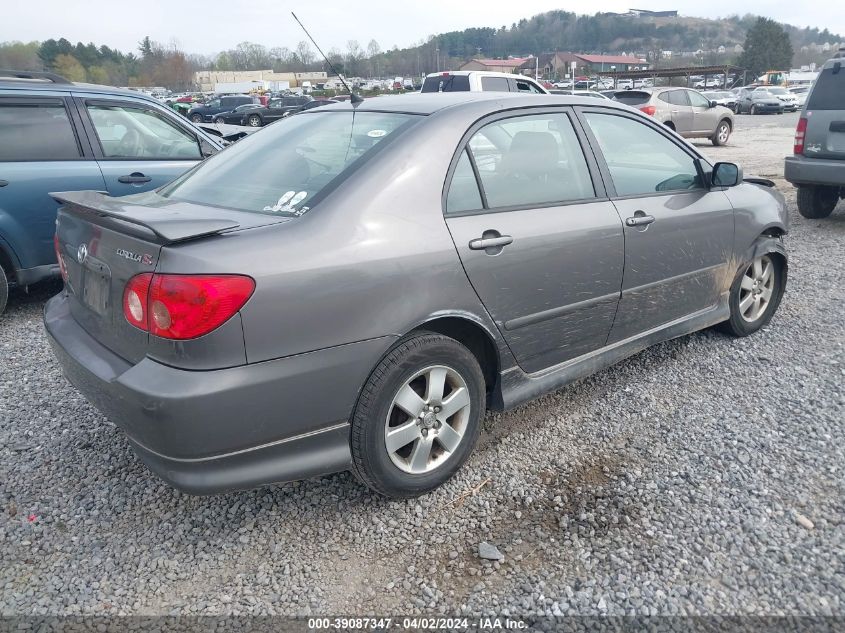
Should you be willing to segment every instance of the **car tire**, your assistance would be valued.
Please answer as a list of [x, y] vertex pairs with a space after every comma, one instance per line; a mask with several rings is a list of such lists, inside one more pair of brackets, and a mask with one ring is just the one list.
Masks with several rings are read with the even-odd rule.
[[718, 326], [721, 330], [735, 337], [743, 337], [752, 334], [767, 324], [778, 308], [786, 286], [786, 274], [782, 259], [774, 254], [768, 253], [756, 258], [742, 268], [731, 286], [729, 298], [730, 318]]
[[202, 115], [196, 114], [195, 114], [191, 116], [191, 121], [195, 123], [199, 123], [203, 122], [203, 118]]
[[[451, 478], [468, 458], [478, 438], [486, 400], [485, 381], [477, 359], [467, 348], [452, 338], [431, 332], [421, 331], [403, 338], [384, 357], [372, 372], [362, 390], [352, 416], [351, 435], [352, 471], [359, 480], [377, 493], [392, 498], [411, 498], [433, 490]], [[442, 409], [451, 406], [448, 418], [442, 419]], [[394, 433], [392, 443], [388, 443], [388, 433]]]
[[8, 279], [5, 271], [0, 265], [0, 315], [2, 315], [5, 310], [7, 304], [9, 288]]
[[750, 107], [749, 112], [749, 114], [754, 115], [758, 114], [757, 113], [757, 109], [756, 105], [752, 104]]
[[820, 219], [828, 217], [833, 211], [837, 205], [839, 200], [839, 191], [836, 187], [824, 186], [811, 186], [806, 185], [798, 187], [797, 196], [797, 204], [800, 215], [809, 219]]
[[724, 146], [728, 142], [732, 129], [730, 123], [727, 119], [723, 119], [718, 125], [714, 134], [710, 140], [714, 146]]
[[262, 127], [262, 120], [260, 116], [256, 115], [250, 115], [247, 119], [247, 124], [251, 127]]

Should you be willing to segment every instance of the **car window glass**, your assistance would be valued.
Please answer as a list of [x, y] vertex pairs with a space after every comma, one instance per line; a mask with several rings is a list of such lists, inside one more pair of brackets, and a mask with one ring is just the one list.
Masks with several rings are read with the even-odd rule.
[[318, 111], [305, 116], [284, 117], [258, 134], [248, 136], [207, 160], [160, 191], [163, 196], [212, 206], [258, 213], [279, 214], [301, 213], [316, 204], [322, 196], [380, 151], [386, 140], [396, 138], [421, 118], [414, 115], [376, 112]]
[[445, 92], [470, 91], [469, 78], [467, 75], [455, 75], [446, 73], [441, 75], [426, 77], [420, 92], [426, 93], [431, 92]]
[[[838, 73], [834, 74], [834, 68], [827, 68], [822, 71], [810, 93], [809, 99], [807, 105], [807, 110], [841, 110], [845, 109], [845, 69], [841, 69]], [[842, 64], [845, 65], [845, 59]]]
[[80, 152], [67, 112], [61, 100], [34, 105], [13, 105], [0, 103], [0, 161], [61, 160], [79, 158]]
[[671, 93], [669, 92], [663, 92], [658, 95], [658, 99], [666, 103], [671, 103], [670, 98]]
[[469, 146], [477, 163], [482, 186], [490, 208], [517, 206], [527, 207], [594, 197], [595, 193], [585, 158], [569, 118], [566, 114], [542, 114], [510, 118], [490, 123], [472, 137]]
[[537, 87], [531, 83], [526, 81], [515, 80], [517, 91], [530, 93], [541, 94]]
[[462, 154], [454, 172], [447, 197], [447, 213], [454, 213], [482, 209], [483, 206], [478, 184], [466, 149]]
[[211, 101], [206, 104], [206, 107], [213, 108], [220, 107], [221, 101], [218, 99], [216, 99]]
[[680, 106], [688, 106], [689, 102], [686, 95], [687, 91], [683, 90], [675, 90], [668, 93], [669, 95], [669, 103], [673, 105]]
[[[687, 91], [687, 96], [689, 97], [690, 103], [693, 107], [709, 107], [709, 103], [708, 99], [701, 94], [693, 91]], [[718, 98], [714, 96], [713, 99]]]
[[99, 139], [105, 158], [172, 159], [198, 159], [202, 157], [197, 139], [193, 136], [153, 110], [125, 106], [107, 105], [88, 105], [87, 108]]
[[486, 77], [482, 76], [481, 81], [482, 91], [492, 91], [509, 92], [510, 88], [509, 87], [507, 78], [501, 77]]
[[620, 116], [586, 112], [585, 116], [604, 156], [618, 195], [625, 196], [658, 192], [700, 189], [702, 185], [693, 158], [665, 136], [644, 123]]

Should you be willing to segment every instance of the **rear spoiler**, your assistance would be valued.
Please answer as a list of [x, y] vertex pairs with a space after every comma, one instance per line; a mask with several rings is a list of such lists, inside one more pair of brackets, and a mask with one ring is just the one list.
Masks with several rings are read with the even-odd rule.
[[230, 219], [214, 217], [198, 217], [180, 212], [168, 207], [148, 206], [134, 203], [135, 195], [124, 198], [113, 198], [100, 192], [92, 191], [75, 191], [73, 192], [58, 192], [49, 194], [54, 200], [76, 211], [119, 220], [149, 230], [165, 244], [188, 240], [215, 234], [240, 227], [240, 223]]

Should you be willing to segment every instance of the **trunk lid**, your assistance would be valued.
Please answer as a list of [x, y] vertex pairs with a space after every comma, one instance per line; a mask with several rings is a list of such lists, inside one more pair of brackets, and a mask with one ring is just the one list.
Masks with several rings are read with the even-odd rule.
[[289, 218], [219, 209], [165, 199], [152, 192], [117, 198], [89, 191], [56, 193], [50, 194], [62, 204], [57, 219], [57, 241], [67, 274], [66, 286], [71, 314], [84, 329], [103, 345], [132, 364], [140, 361], [148, 351], [149, 334], [129, 324], [123, 314], [123, 294], [127, 281], [137, 274], [156, 270], [162, 248], [227, 232], [286, 222]]

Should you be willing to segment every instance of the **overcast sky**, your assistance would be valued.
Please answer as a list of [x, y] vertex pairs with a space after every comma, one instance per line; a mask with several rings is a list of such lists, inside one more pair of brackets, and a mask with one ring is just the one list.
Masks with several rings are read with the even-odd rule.
[[563, 9], [580, 13], [594, 13], [600, 5], [601, 11], [624, 11], [632, 6], [654, 10], [677, 9], [682, 15], [713, 17], [749, 12], [799, 26], [826, 27], [834, 33], [845, 34], [845, 11], [832, 9], [838, 0], [746, 0], [668, 0], [657, 3], [649, 0], [588, 0], [516, 2], [512, 0], [426, 0], [422, 2], [411, 0], [191, 0], [40, 0], [32, 2], [5, 0], [0, 23], [0, 41], [17, 40], [25, 41], [64, 37], [73, 42], [81, 41], [107, 45], [126, 52], [135, 50], [139, 40], [148, 35], [154, 40], [167, 44], [174, 40], [187, 52], [209, 54], [228, 49], [243, 41], [293, 48], [304, 36], [289, 14], [294, 10], [324, 50], [334, 47], [344, 50], [349, 39], [356, 39], [364, 47], [374, 38], [383, 49], [409, 46], [431, 34], [484, 26], [499, 27], [550, 9]]

